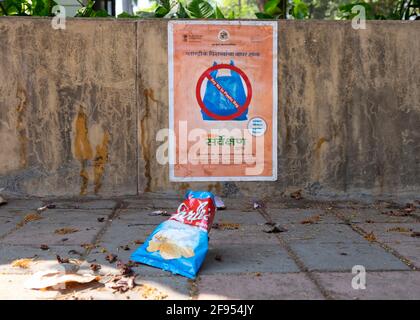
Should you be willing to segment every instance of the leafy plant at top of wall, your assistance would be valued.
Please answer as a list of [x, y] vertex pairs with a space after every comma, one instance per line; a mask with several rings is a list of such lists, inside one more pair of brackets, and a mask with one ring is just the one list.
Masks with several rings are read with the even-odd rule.
[[221, 9], [210, 1], [206, 0], [193, 0], [189, 1], [183, 0], [157, 0], [155, 4], [150, 11], [141, 11], [135, 16], [124, 13], [117, 17], [161, 18], [180, 19], [234, 19], [235, 17], [232, 10], [226, 17], [223, 13]]
[[91, 0], [88, 0], [86, 4], [84, 4], [81, 0], [77, 0], [81, 6], [82, 7], [78, 9], [76, 14], [75, 17], [110, 17], [110, 16], [107, 11], [103, 10], [94, 10], [93, 5], [94, 7], [95, 1]]
[[299, 19], [305, 19], [309, 17], [309, 9], [308, 4], [301, 0], [268, 0], [264, 5], [264, 11], [255, 13], [256, 17], [260, 19], [286, 19], [290, 18]]
[[355, 2], [350, 3], [339, 6], [339, 10], [337, 18], [342, 19], [353, 19], [359, 12], [351, 10], [357, 5], [365, 7], [366, 20], [401, 20], [420, 19], [420, 0], [397, 0], [393, 6], [392, 10], [387, 12], [381, 12], [381, 7], [376, 3], [368, 3], [363, 1]]
[[2, 1], [0, 0], [0, 15], [9, 16], [53, 16], [52, 9], [57, 3], [52, 0], [30, 0], [32, 1], [24, 0], [6, 0]]

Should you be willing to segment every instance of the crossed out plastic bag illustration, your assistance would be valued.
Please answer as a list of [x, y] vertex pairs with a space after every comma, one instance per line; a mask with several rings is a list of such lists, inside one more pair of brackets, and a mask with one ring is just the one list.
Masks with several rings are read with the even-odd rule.
[[[207, 81], [203, 102], [209, 111], [218, 115], [223, 116], [231, 115], [237, 111], [236, 107], [209, 81]], [[239, 105], [243, 105], [246, 100], [246, 96], [244, 86], [240, 75], [233, 70], [230, 70], [230, 75], [225, 76], [217, 76], [219, 70], [213, 70], [210, 74], [226, 91]], [[233, 119], [235, 121], [240, 121], [247, 120], [248, 108], [239, 116]], [[209, 116], [201, 110], [203, 120], [217, 120]], [[230, 60], [230, 65], [234, 66], [234, 61]], [[213, 66], [218, 65], [215, 61]]]

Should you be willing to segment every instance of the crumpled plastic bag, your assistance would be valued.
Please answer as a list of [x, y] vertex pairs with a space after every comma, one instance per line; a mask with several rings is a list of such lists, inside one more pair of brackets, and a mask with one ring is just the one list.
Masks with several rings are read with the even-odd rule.
[[195, 192], [190, 191], [186, 194], [184, 202], [178, 207], [177, 213], [168, 220], [160, 224], [147, 239], [144, 244], [135, 251], [131, 256], [131, 260], [163, 269], [193, 279], [196, 275], [204, 260], [208, 250], [208, 233], [212, 225], [216, 210], [214, 199], [214, 195], [210, 192], [200, 191]]

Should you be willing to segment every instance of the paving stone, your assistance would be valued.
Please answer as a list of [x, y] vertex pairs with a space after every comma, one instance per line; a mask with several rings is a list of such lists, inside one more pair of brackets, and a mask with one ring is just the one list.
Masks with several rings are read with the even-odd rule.
[[1, 237], [5, 235], [9, 232], [15, 228], [16, 228], [16, 224], [21, 221], [22, 218], [17, 216], [15, 217], [6, 217], [0, 216], [0, 237]]
[[[420, 232], [420, 223], [391, 223], [369, 224], [364, 223], [358, 225], [361, 229], [368, 233], [373, 232], [376, 237], [378, 241], [386, 243], [408, 243], [406, 242], [419, 243], [420, 245], [420, 238], [416, 237], [411, 237], [412, 231]], [[400, 231], [396, 230], [400, 227]]]
[[7, 206], [4, 206], [0, 207], [0, 217], [9, 218], [21, 217], [31, 212], [35, 212], [34, 210], [18, 209], [12, 208], [8, 208]]
[[91, 223], [100, 226], [104, 225], [98, 221], [98, 218], [105, 218], [104, 223], [113, 211], [109, 209], [91, 210], [61, 209], [49, 209], [40, 213], [42, 217], [42, 223], [70, 223], [74, 221]]
[[404, 271], [398, 272], [366, 272], [366, 289], [353, 290], [351, 283], [352, 279], [355, 275], [350, 272], [346, 273], [318, 273], [316, 274], [322, 286], [332, 293], [334, 299], [368, 299], [391, 300], [420, 300], [420, 272]]
[[348, 225], [340, 224], [292, 224], [285, 227], [289, 230], [280, 234], [285, 240], [289, 242], [293, 242], [310, 241], [314, 243], [326, 243], [363, 242], [367, 242], [364, 238], [356, 232], [351, 229]]
[[0, 208], [3, 209], [11, 209], [30, 210], [35, 210], [43, 205], [43, 201], [40, 199], [7, 199], [8, 203], [6, 205], [2, 205]]
[[177, 198], [168, 199], [162, 198], [155, 199], [157, 198], [145, 199], [146, 198], [135, 199], [123, 200], [128, 205], [127, 208], [131, 209], [135, 208], [140, 209], [167, 210], [171, 210], [176, 211], [178, 207], [182, 202], [182, 198], [181, 197]]
[[312, 271], [344, 271], [351, 270], [354, 265], [363, 265], [368, 270], [410, 270], [407, 266], [397, 258], [383, 249], [379, 245], [368, 243], [318, 243], [310, 241], [291, 243], [291, 248], [300, 258], [308, 269]]
[[302, 221], [318, 216], [320, 217], [318, 224], [330, 224], [332, 223], [337, 224], [344, 223], [335, 216], [331, 214], [326, 213], [324, 210], [320, 209], [272, 209], [267, 211], [269, 214], [276, 223], [282, 224], [301, 224]]
[[[83, 254], [84, 249], [79, 246], [74, 246], [70, 247], [66, 246], [52, 246], [47, 250], [41, 250], [39, 246], [27, 246], [5, 245], [0, 245], [0, 274], [29, 274], [47, 269], [57, 264], [56, 254], [64, 258], [80, 259], [80, 255], [71, 252], [72, 249]], [[25, 269], [11, 266], [12, 262], [18, 259], [22, 259], [25, 258], [34, 258], [34, 261], [30, 263], [29, 269]]]
[[[0, 244], [27, 245], [33, 245], [38, 246], [42, 244], [51, 245], [78, 245], [86, 243], [91, 243], [100, 230], [99, 222], [94, 223], [83, 221], [75, 221], [64, 223], [44, 223], [41, 219], [27, 224], [10, 234], [0, 241]], [[67, 234], [56, 234], [55, 230], [62, 228], [74, 228], [80, 231]], [[68, 239], [64, 241], [63, 239]]]
[[46, 204], [46, 203], [55, 205], [57, 209], [73, 209], [92, 210], [99, 209], [97, 210], [104, 209], [112, 209], [116, 207], [117, 202], [113, 200], [107, 200], [97, 199], [99, 200], [92, 199], [88, 199], [66, 200], [60, 200], [52, 199], [50, 200], [44, 200], [43, 203]]
[[401, 255], [406, 258], [419, 270], [420, 270], [420, 242], [412, 243], [414, 242], [404, 242], [402, 243], [387, 243], [386, 245], [398, 252]]
[[58, 291], [45, 291], [26, 289], [24, 288], [24, 284], [30, 277], [30, 275], [8, 275], [0, 274], [0, 300], [24, 300], [47, 299], [55, 299], [58, 295]]
[[[258, 272], [275, 272], [284, 273], [297, 272], [300, 270], [284, 249], [281, 248], [279, 244], [267, 244], [263, 246], [260, 244], [251, 244], [247, 243], [239, 244], [211, 244], [206, 258], [200, 272], [201, 275], [222, 273], [235, 273]], [[221, 261], [216, 260], [216, 257], [221, 258]]]
[[275, 234], [271, 233], [265, 233], [264, 230], [268, 228], [266, 226], [248, 225], [239, 225], [237, 229], [232, 230], [224, 229], [211, 229], [209, 235], [210, 239], [210, 243], [215, 243], [248, 244], [278, 244], [279, 242]]
[[[413, 217], [407, 216], [393, 216], [380, 213], [385, 210], [369, 209], [361, 209], [357, 210], [351, 209], [338, 210], [338, 213], [353, 223], [366, 223], [367, 221], [371, 221], [374, 223], [413, 223], [418, 222]], [[384, 211], [390, 211], [388, 209]]]
[[283, 300], [290, 299], [323, 299], [322, 295], [313, 283], [309, 280], [305, 274], [299, 273], [266, 274], [262, 273], [259, 277], [254, 274], [246, 275], [203, 275], [199, 277], [198, 285], [198, 299], [202, 300], [217, 299], [217, 300], [228, 299], [248, 300], [255, 299], [266, 299], [264, 300], [275, 299]]
[[259, 224], [261, 225], [266, 223], [266, 221], [261, 215], [261, 214], [255, 211], [247, 211], [233, 210], [227, 209], [225, 210], [220, 210], [216, 212], [214, 223], [223, 223], [221, 222], [230, 223], [238, 223], [244, 225], [255, 225]]
[[111, 224], [105, 231], [104, 233], [98, 241], [103, 244], [107, 245], [111, 244], [117, 247], [123, 245], [129, 245], [136, 241], [144, 242], [146, 239], [152, 232], [156, 227], [153, 225], [138, 225], [130, 221], [118, 220], [114, 220]]
[[122, 209], [119, 213], [117, 218], [114, 220], [128, 221], [128, 223], [133, 224], [156, 225], [169, 219], [169, 216], [165, 216], [153, 214], [153, 211], [157, 211], [154, 209], [147, 210], [141, 209]]

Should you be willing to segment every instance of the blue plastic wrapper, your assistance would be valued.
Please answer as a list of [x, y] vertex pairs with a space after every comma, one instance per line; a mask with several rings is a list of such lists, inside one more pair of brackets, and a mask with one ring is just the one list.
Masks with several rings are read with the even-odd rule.
[[178, 208], [177, 213], [168, 220], [160, 224], [147, 239], [144, 244], [137, 249], [131, 256], [131, 260], [159, 268], [193, 279], [195, 278], [206, 256], [208, 249], [208, 232], [213, 221], [216, 209], [213, 194], [209, 192], [201, 191], [196, 192], [190, 191], [186, 194], [184, 202]]
[[[227, 116], [235, 113], [237, 110], [233, 103], [226, 98], [209, 80], [206, 86], [203, 102], [211, 112], [221, 116]], [[225, 76], [217, 76], [218, 70], [214, 70], [210, 74], [226, 91], [233, 98], [241, 105], [245, 104], [246, 96], [244, 86], [240, 75], [236, 72], [232, 70], [229, 72], [232, 74]], [[236, 121], [247, 120], [248, 109], [239, 116], [232, 120]], [[202, 111], [203, 120], [215, 120]], [[231, 60], [230, 65], [234, 65], [233, 59]], [[215, 61], [214, 65], [216, 65]]]

